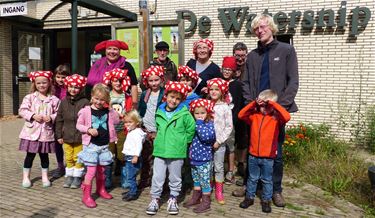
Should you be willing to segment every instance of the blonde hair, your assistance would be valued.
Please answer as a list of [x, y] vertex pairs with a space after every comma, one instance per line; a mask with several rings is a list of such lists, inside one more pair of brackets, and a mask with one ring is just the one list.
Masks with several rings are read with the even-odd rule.
[[[35, 79], [31, 84], [31, 86], [29, 92], [29, 93], [33, 93], [37, 91], [38, 91], [35, 84]], [[47, 93], [49, 96], [52, 92], [52, 84], [51, 80], [47, 78], [49, 84], [47, 92]]]
[[258, 98], [264, 101], [266, 101], [270, 100], [276, 102], [278, 100], [278, 96], [276, 92], [270, 89], [267, 89], [263, 91], [258, 95]]
[[101, 83], [97, 83], [99, 84], [96, 84], [93, 88], [91, 92], [91, 96], [93, 96], [99, 93], [99, 95], [100, 93], [108, 105], [110, 102], [110, 92], [109, 88], [105, 85]]
[[137, 123], [138, 128], [142, 123], [142, 119], [138, 112], [139, 111], [133, 110], [130, 111], [126, 112], [124, 116], [124, 118], [127, 117], [129, 118], [136, 123]]
[[273, 19], [270, 15], [265, 14], [261, 14], [259, 15], [258, 15], [252, 20], [251, 25], [251, 32], [254, 33], [255, 33], [255, 29], [259, 27], [261, 21], [264, 20], [265, 20], [267, 24], [271, 30], [274, 36], [278, 31], [278, 28]]

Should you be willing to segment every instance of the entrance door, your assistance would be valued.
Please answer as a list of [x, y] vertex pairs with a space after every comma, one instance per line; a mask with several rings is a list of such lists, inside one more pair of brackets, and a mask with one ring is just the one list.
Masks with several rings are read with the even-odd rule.
[[13, 27], [12, 34], [12, 62], [13, 70], [12, 68], [13, 82], [13, 113], [18, 115], [18, 109], [20, 104], [22, 103], [23, 97], [29, 93], [31, 83], [28, 77], [29, 72], [41, 70], [46, 70], [51, 69], [51, 57], [54, 57], [51, 53], [51, 32], [46, 31], [39, 29], [30, 29]]

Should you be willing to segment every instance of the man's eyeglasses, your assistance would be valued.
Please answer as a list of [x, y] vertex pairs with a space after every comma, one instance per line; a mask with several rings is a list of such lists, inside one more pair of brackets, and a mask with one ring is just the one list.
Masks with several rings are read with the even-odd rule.
[[245, 58], [246, 56], [246, 54], [234, 54], [234, 57], [237, 58]]

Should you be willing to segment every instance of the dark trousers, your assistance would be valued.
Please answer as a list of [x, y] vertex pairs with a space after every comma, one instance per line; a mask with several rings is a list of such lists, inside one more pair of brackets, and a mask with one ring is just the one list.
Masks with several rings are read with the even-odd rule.
[[[63, 163], [64, 159], [63, 155], [64, 155], [63, 151], [62, 144], [61, 144], [56, 141], [55, 145], [56, 159], [58, 164], [59, 164]], [[60, 165], [59, 167], [61, 167]]]
[[151, 183], [153, 171], [152, 166], [153, 168], [153, 163], [154, 157], [152, 156], [153, 150], [154, 133], [147, 133], [147, 137], [143, 145], [141, 156], [143, 162], [142, 163], [142, 167], [140, 177], [140, 188], [144, 188], [152, 185], [151, 184]]
[[281, 193], [282, 191], [282, 186], [283, 168], [282, 149], [283, 144], [285, 139], [285, 125], [284, 125], [279, 128], [278, 144], [277, 156], [274, 160], [273, 171], [273, 192], [276, 193]]
[[[30, 168], [32, 167], [33, 161], [36, 155], [36, 153], [33, 153], [27, 152], [24, 162], [24, 168]], [[49, 160], [48, 153], [38, 153], [41, 161], [41, 167], [44, 168], [48, 168], [49, 166]]]

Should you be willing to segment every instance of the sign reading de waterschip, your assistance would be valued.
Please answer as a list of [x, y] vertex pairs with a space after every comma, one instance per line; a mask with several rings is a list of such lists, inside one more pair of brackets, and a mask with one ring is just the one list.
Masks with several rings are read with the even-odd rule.
[[0, 4], [0, 15], [1, 17], [6, 16], [26, 15], [27, 15], [27, 4], [25, 1], [24, 3], [20, 3], [4, 4]]

